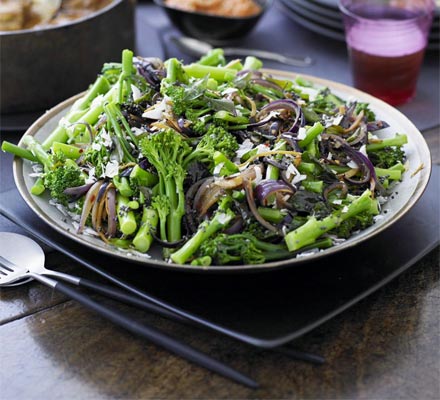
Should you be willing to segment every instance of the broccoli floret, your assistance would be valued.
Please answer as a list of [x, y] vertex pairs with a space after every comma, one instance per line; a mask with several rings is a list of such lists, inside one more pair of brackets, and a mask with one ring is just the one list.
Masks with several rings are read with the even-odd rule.
[[371, 161], [375, 167], [384, 168], [389, 168], [395, 165], [399, 162], [403, 164], [406, 158], [405, 153], [401, 147], [389, 147], [391, 146], [369, 153], [369, 157]]
[[329, 231], [330, 234], [334, 234], [339, 237], [347, 239], [353, 235], [357, 231], [363, 230], [374, 224], [374, 216], [369, 212], [365, 212], [354, 216], [346, 220], [341, 222], [341, 223], [336, 229]]
[[333, 212], [323, 219], [318, 219], [314, 216], [310, 217], [305, 224], [294, 230], [289, 232], [284, 238], [288, 249], [292, 252], [296, 251], [306, 246], [314, 244], [318, 238], [327, 232], [339, 227], [343, 222], [348, 220], [355, 216], [363, 213], [372, 215], [373, 216], [378, 214], [378, 207], [377, 202], [374, 198], [373, 200], [371, 191], [367, 189], [359, 196], [355, 198], [346, 206]]
[[254, 242], [249, 239], [250, 235], [240, 234], [229, 235], [225, 234], [220, 234], [206, 241], [200, 246], [199, 252], [201, 257], [210, 256], [213, 264], [220, 265], [233, 264], [237, 263], [254, 264], [260, 264], [265, 262], [265, 257], [262, 251], [255, 246]]
[[165, 90], [165, 94], [171, 99], [173, 106], [173, 112], [177, 115], [184, 115], [189, 105], [187, 100], [185, 97], [185, 88], [180, 85], [169, 85]]
[[169, 206], [169, 214], [167, 218], [167, 238], [162, 236], [162, 240], [175, 241], [180, 240], [182, 236], [181, 229], [181, 222], [182, 218], [185, 213], [185, 195], [183, 185], [187, 173], [183, 163], [184, 158], [190, 153], [191, 149], [181, 135], [170, 128], [148, 136], [142, 139], [139, 144], [142, 153], [156, 169], [159, 180], [159, 195], [167, 199]]
[[74, 161], [67, 159], [61, 154], [58, 153], [50, 156], [52, 166], [48, 169], [46, 171], [43, 176], [44, 186], [50, 190], [51, 197], [67, 207], [70, 197], [64, 193], [65, 189], [72, 187], [75, 187], [83, 185], [85, 181], [84, 176], [79, 168]]
[[210, 164], [211, 167], [213, 163], [214, 152], [219, 152], [223, 154], [228, 158], [232, 158], [239, 147], [236, 137], [231, 133], [227, 131], [224, 127], [213, 124], [209, 124], [206, 132], [195, 148], [193, 152], [186, 157], [184, 164], [187, 165], [192, 161], [196, 160]]
[[291, 255], [284, 244], [273, 244], [266, 241], [261, 241], [251, 234], [246, 232], [235, 234], [225, 234], [221, 233], [205, 241], [200, 247], [198, 253], [198, 259], [205, 259], [205, 257], [209, 257], [212, 263], [217, 265], [238, 264], [242, 263], [247, 264], [261, 264], [265, 262], [289, 257]]
[[369, 109], [369, 103], [363, 102], [359, 102], [356, 104], [355, 113], [357, 115], [362, 111], [364, 111], [364, 115], [369, 122], [371, 121], [375, 121], [376, 119], [375, 113]]

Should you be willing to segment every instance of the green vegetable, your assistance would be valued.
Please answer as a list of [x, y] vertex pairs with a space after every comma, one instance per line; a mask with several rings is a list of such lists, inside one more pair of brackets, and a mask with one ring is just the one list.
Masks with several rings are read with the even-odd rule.
[[156, 229], [158, 222], [158, 214], [153, 208], [149, 207], [145, 207], [143, 210], [142, 218], [140, 226], [133, 240], [133, 244], [136, 249], [137, 250], [144, 253], [148, 251], [153, 241], [152, 232]]
[[370, 190], [366, 189], [362, 195], [352, 201], [346, 208], [347, 209], [338, 210], [321, 220], [316, 219], [313, 215], [306, 223], [295, 230], [288, 233], [285, 237], [285, 241], [289, 251], [296, 251], [307, 245], [314, 243], [317, 239], [325, 233], [339, 226], [342, 222], [363, 212], [368, 211], [373, 215], [378, 215], [377, 203], [376, 200], [372, 199]]
[[121, 194], [118, 193], [116, 199], [116, 209], [119, 226], [120, 231], [125, 235], [131, 235], [136, 231], [137, 227], [136, 219], [134, 213], [129, 206], [129, 199]]
[[[167, 217], [167, 235], [161, 230], [162, 240], [167, 240], [171, 242], [180, 240], [182, 236], [181, 227], [181, 222], [182, 218], [185, 213], [185, 194], [183, 186], [187, 172], [184, 166], [185, 157], [190, 153], [191, 149], [187, 143], [182, 137], [172, 130], [168, 129], [151, 135], [142, 139], [139, 143], [142, 153], [156, 169], [159, 181], [159, 194], [163, 198], [162, 202], [167, 201], [169, 208], [169, 213]], [[162, 223], [161, 213], [159, 211], [159, 217]]]
[[234, 213], [231, 211], [230, 206], [231, 199], [229, 197], [225, 197], [220, 201], [218, 209], [210, 220], [204, 221], [200, 224], [196, 233], [177, 251], [171, 254], [171, 260], [176, 263], [183, 264], [193, 257], [198, 249], [204, 241], [208, 239], [217, 232], [227, 227], [230, 222], [234, 217]]

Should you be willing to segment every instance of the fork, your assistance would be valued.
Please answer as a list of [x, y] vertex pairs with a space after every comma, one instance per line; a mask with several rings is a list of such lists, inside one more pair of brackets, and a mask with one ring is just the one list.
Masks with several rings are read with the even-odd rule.
[[258, 388], [259, 384], [247, 376], [225, 364], [203, 353], [184, 343], [177, 340], [155, 328], [148, 325], [140, 323], [124, 315], [123, 314], [97, 302], [90, 297], [74, 289], [67, 285], [37, 273], [31, 272], [26, 268], [10, 262], [0, 255], [0, 287], [15, 282], [20, 279], [27, 278], [32, 278], [56, 290], [77, 301], [84, 306], [96, 312], [103, 317], [133, 333], [139, 335], [160, 346], [184, 358], [221, 375], [234, 380], [242, 384], [251, 388]]

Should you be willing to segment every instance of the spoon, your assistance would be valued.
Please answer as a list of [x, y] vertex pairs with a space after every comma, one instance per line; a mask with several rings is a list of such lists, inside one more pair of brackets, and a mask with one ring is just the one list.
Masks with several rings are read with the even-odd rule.
[[221, 362], [189, 346], [146, 324], [140, 323], [111, 308], [99, 303], [88, 296], [67, 285], [43, 275], [49, 273], [53, 276], [67, 280], [72, 283], [78, 284], [78, 278], [54, 271], [50, 271], [44, 268], [45, 255], [38, 243], [28, 237], [14, 233], [0, 232], [0, 287], [14, 283], [21, 279], [31, 277], [77, 301], [86, 307], [96, 312], [101, 316], [135, 334], [139, 335], [164, 348], [188, 360], [252, 388], [257, 388], [258, 384], [252, 379]]
[[[238, 56], [236, 57], [253, 56], [268, 60], [275, 61], [289, 65], [299, 67], [306, 67], [311, 65], [315, 62], [309, 57], [293, 57], [268, 51], [255, 49], [250, 49], [230, 47], [222, 47], [225, 56]], [[186, 37], [177, 37], [173, 36], [171, 39], [179, 48], [183, 52], [196, 57], [200, 57], [204, 55], [209, 51], [213, 49], [213, 46], [206, 42], [201, 41], [197, 39]]]

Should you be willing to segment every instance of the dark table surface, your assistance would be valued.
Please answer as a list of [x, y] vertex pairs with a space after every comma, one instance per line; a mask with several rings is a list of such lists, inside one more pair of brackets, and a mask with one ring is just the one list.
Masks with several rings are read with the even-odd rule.
[[[111, 304], [130, 315], [152, 324], [250, 375], [260, 382], [261, 388], [255, 391], [243, 387], [191, 364], [114, 326], [70, 300], [38, 283], [0, 290], [0, 391], [2, 399], [178, 399], [209, 398], [222, 399], [241, 398], [282, 399], [290, 398], [331, 399], [436, 399], [440, 397], [439, 291], [439, 252], [437, 248], [387, 285], [338, 316], [295, 341], [294, 347], [320, 354], [326, 358], [325, 365], [315, 366], [294, 360], [284, 355], [257, 349], [221, 335], [176, 323], [121, 305]], [[258, 43], [262, 37], [262, 47], [268, 46], [267, 35], [284, 39], [286, 32], [302, 39], [299, 46], [291, 45], [287, 50], [302, 52], [312, 48], [318, 64], [306, 73], [346, 83], [350, 82], [345, 49], [342, 44], [307, 31], [282, 15], [275, 6], [252, 34], [243, 41], [243, 46]], [[421, 75], [417, 99], [400, 108], [423, 133], [431, 149], [434, 164], [440, 164], [438, 100], [438, 53], [428, 54]], [[189, 60], [170, 45], [165, 52], [159, 43], [166, 43], [170, 30], [166, 17], [150, 3], [140, 3], [137, 16], [138, 52], [144, 55], [176, 56]], [[46, 259], [48, 267], [94, 278], [93, 274], [59, 253], [46, 248]], [[2, 173], [0, 177], [0, 193], [14, 186], [12, 178]], [[0, 216], [0, 231], [22, 231]], [[20, 132], [2, 133], [2, 140], [18, 141]], [[2, 169], [12, 161], [8, 155], [1, 154]], [[421, 118], [421, 109], [428, 109], [428, 118]], [[267, 64], [271, 68], [289, 69], [275, 64]], [[431, 223], [438, 225], [440, 216], [436, 215]]]

